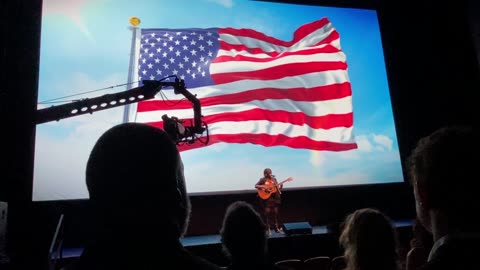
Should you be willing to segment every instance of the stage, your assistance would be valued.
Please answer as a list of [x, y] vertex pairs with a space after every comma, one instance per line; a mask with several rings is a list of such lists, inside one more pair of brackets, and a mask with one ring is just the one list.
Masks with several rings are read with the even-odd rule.
[[[303, 234], [288, 235], [282, 231], [281, 233], [273, 232], [268, 238], [268, 244], [270, 260], [275, 261], [291, 258], [305, 259], [316, 256], [327, 256], [334, 257], [340, 255], [342, 251], [338, 245], [338, 233], [333, 231], [326, 226], [313, 226], [311, 234]], [[213, 235], [187, 236], [181, 239], [182, 244], [190, 251], [211, 261], [219, 265], [226, 265], [227, 261], [222, 249], [220, 234]], [[399, 243], [402, 247], [407, 244], [411, 236], [411, 220], [398, 220], [393, 223], [397, 229], [399, 236]], [[55, 253], [51, 254], [51, 259], [70, 261], [74, 260], [80, 256], [83, 250], [81, 247], [62, 247], [61, 254]]]

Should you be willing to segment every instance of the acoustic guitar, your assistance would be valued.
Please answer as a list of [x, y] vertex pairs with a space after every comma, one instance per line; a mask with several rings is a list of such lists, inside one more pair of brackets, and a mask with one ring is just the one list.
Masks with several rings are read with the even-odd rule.
[[264, 200], [266, 200], [273, 194], [277, 192], [279, 192], [279, 186], [287, 182], [292, 181], [294, 180], [292, 179], [294, 178], [290, 177], [285, 180], [281, 182], [276, 185], [274, 181], [270, 180], [266, 180], [262, 188], [257, 188], [259, 197]]

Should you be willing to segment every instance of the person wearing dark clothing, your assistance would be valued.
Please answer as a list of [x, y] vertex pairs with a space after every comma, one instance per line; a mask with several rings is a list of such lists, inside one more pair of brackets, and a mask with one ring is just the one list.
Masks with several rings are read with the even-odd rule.
[[281, 190], [283, 187], [283, 183], [287, 181], [291, 181], [293, 179], [291, 177], [284, 181], [279, 183], [273, 174], [271, 168], [267, 168], [263, 170], [264, 176], [256, 183], [255, 187], [258, 191], [260, 202], [263, 208], [265, 221], [269, 234], [271, 234], [270, 228], [271, 230], [272, 226], [276, 232], [282, 232], [283, 230], [279, 224], [278, 219], [279, 211], [281, 203]]
[[420, 140], [410, 156], [408, 162], [410, 179], [413, 189], [415, 200], [417, 217], [422, 224], [433, 236], [434, 244], [422, 269], [480, 269], [480, 260], [477, 256], [480, 252], [480, 221], [476, 216], [480, 211], [480, 197], [478, 193], [478, 163], [475, 157], [480, 151], [480, 144], [478, 128], [465, 126], [448, 126], [439, 129]]
[[433, 245], [433, 239], [431, 235], [421, 224], [418, 220], [414, 220], [412, 225], [413, 237], [410, 242], [410, 249], [407, 253], [405, 263], [406, 265], [405, 270], [416, 270], [421, 269], [426, 262], [430, 251]]
[[274, 269], [274, 265], [268, 259], [267, 240], [265, 233], [265, 225], [260, 215], [249, 203], [242, 201], [238, 201], [233, 203], [227, 208], [220, 233], [224, 252], [225, 252], [230, 260], [227, 270], [240, 270], [244, 269], [261, 270]]
[[188, 252], [182, 245], [180, 240], [187, 228], [190, 212], [190, 202], [187, 194], [181, 158], [175, 144], [163, 130], [145, 124], [133, 123], [125, 123], [113, 127], [104, 133], [95, 144], [87, 162], [86, 181], [89, 194], [89, 208], [91, 215], [92, 226], [90, 238], [78, 262], [69, 269], [116, 269], [198, 269], [213, 270], [221, 268]]

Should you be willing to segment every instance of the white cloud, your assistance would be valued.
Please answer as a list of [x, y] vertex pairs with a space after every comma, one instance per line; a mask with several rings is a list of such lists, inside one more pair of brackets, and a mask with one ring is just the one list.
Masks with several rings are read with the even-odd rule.
[[380, 145], [390, 151], [392, 150], [393, 142], [393, 140], [388, 137], [384, 135], [373, 135], [373, 139], [376, 144]]
[[336, 162], [341, 159], [351, 160], [355, 160], [361, 158], [362, 152], [370, 152], [374, 150], [371, 143], [365, 135], [360, 135], [355, 137], [358, 147], [359, 148], [346, 151], [335, 152], [323, 151], [311, 151], [310, 153], [309, 160], [310, 164], [315, 167], [319, 167], [329, 162], [335, 161]]
[[393, 140], [387, 136], [382, 134], [373, 134], [369, 135], [362, 135], [356, 136], [357, 146], [358, 144], [358, 149], [361, 151], [367, 152], [378, 151], [386, 151], [384, 150], [392, 151], [393, 147]]
[[319, 166], [328, 162], [339, 159], [354, 160], [365, 158], [365, 154], [368, 153], [379, 152], [392, 151], [393, 145], [393, 140], [385, 135], [380, 135], [375, 134], [371, 135], [361, 135], [355, 136], [355, 141], [357, 142], [358, 148], [357, 149], [339, 152], [319, 152], [313, 151], [310, 155], [310, 163], [315, 166]]
[[356, 136], [356, 140], [358, 147], [358, 149], [362, 151], [371, 152], [373, 149], [371, 142], [369, 141], [367, 136], [363, 135], [358, 135], [360, 136]]
[[227, 8], [229, 8], [233, 7], [234, 3], [233, 4], [233, 0], [207, 0], [208, 2], [212, 2], [223, 6]]

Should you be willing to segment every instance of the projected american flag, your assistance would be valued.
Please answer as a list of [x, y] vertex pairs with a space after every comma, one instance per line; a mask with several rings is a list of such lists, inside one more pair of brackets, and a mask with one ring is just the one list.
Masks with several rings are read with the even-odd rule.
[[[197, 96], [201, 102], [203, 119], [209, 126], [210, 138], [209, 145], [220, 142], [233, 143], [248, 143], [266, 146], [285, 146], [293, 148], [332, 151], [344, 151], [358, 148], [353, 133], [352, 91], [348, 75], [348, 68], [345, 55], [340, 46], [340, 36], [328, 19], [324, 18], [301, 26], [294, 32], [292, 41], [283, 41], [252, 29], [217, 28], [165, 29], [141, 29], [141, 40], [138, 75], [140, 80], [158, 80], [174, 74], [184, 80], [188, 90]], [[163, 91], [170, 101], [166, 103], [160, 96], [156, 99], [139, 102], [137, 106], [136, 121], [163, 128], [162, 115], [166, 114], [183, 119], [192, 119], [192, 104], [169, 91]], [[199, 143], [179, 146], [181, 151], [205, 146]]]

